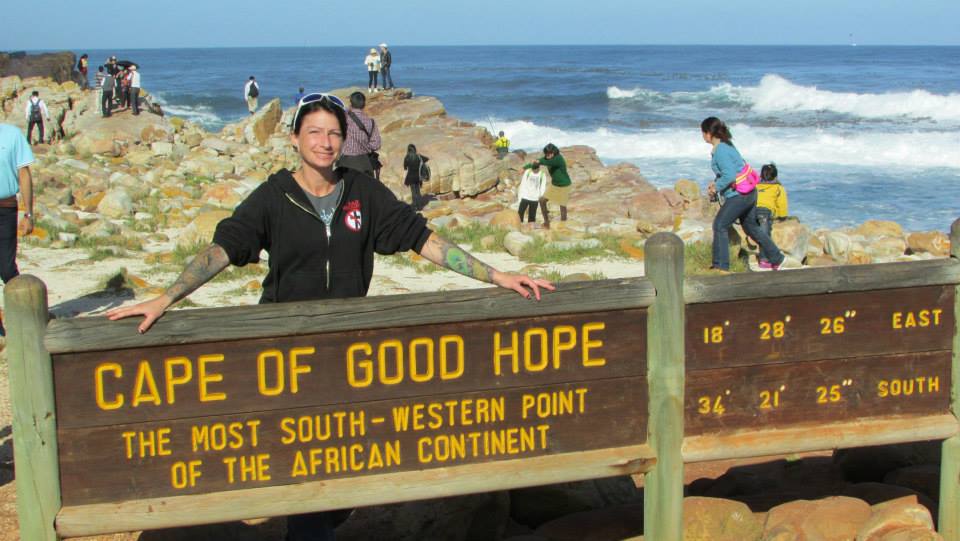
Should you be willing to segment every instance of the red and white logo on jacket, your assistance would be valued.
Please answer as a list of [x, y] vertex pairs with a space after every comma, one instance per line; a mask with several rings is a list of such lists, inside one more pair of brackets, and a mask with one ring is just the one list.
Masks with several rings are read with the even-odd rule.
[[348, 202], [343, 206], [344, 214], [344, 221], [347, 228], [354, 232], [359, 232], [362, 225], [362, 214], [359, 200], [353, 200]]

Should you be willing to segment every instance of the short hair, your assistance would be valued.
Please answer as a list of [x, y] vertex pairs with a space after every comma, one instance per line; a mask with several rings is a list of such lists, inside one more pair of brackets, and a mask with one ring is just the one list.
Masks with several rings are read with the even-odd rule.
[[357, 91], [352, 93], [349, 98], [351, 108], [356, 109], [362, 109], [365, 107], [366, 99], [362, 92]]
[[39, 92], [36, 90], [34, 90], [31, 95], [34, 96], [39, 96]]
[[552, 143], [548, 143], [543, 149], [543, 153], [546, 154], [552, 154], [556, 155], [559, 154], [559, 150], [557, 146]]
[[251, 75], [249, 78], [249, 80], [255, 80], [255, 77]]
[[778, 171], [776, 165], [772, 163], [761, 166], [761, 178], [765, 181], [773, 181], [777, 179], [778, 175]]

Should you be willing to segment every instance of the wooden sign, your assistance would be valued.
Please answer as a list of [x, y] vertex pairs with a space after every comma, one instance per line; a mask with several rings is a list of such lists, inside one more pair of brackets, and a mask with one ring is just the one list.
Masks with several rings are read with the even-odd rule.
[[954, 288], [950, 286], [925, 287], [688, 305], [686, 329], [687, 375], [685, 421], [687, 435], [763, 427], [767, 429], [814, 422], [835, 422], [873, 417], [914, 414], [933, 415], [949, 412], [951, 380], [951, 343], [954, 330]]
[[63, 503], [73, 505], [244, 489], [636, 445], [646, 441], [646, 310], [624, 311], [333, 333], [282, 338], [55, 355], [54, 370]]

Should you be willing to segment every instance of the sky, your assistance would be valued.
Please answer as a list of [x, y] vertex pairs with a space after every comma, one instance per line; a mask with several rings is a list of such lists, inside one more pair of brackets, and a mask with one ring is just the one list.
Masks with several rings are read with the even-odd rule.
[[69, 50], [127, 48], [310, 46], [366, 45], [386, 41], [393, 47], [408, 45], [529, 45], [652, 44], [845, 45], [854, 40], [858, 45], [960, 45], [960, 0], [660, 0], [529, 0], [460, 2], [456, 0], [159, 0], [136, 4], [107, 0], [6, 0], [0, 10], [5, 22], [0, 37], [0, 51]]

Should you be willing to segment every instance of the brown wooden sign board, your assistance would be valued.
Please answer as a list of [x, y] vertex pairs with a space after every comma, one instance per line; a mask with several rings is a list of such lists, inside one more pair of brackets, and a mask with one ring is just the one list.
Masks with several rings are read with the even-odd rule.
[[63, 505], [74, 505], [244, 489], [636, 445], [646, 441], [646, 416], [622, 413], [644, 411], [646, 403], [646, 310], [622, 311], [325, 334], [257, 340], [56, 355], [54, 363]]
[[688, 305], [686, 327], [686, 365], [688, 371], [715, 368], [914, 352], [950, 350], [954, 327], [954, 286], [930, 286], [913, 288]]

